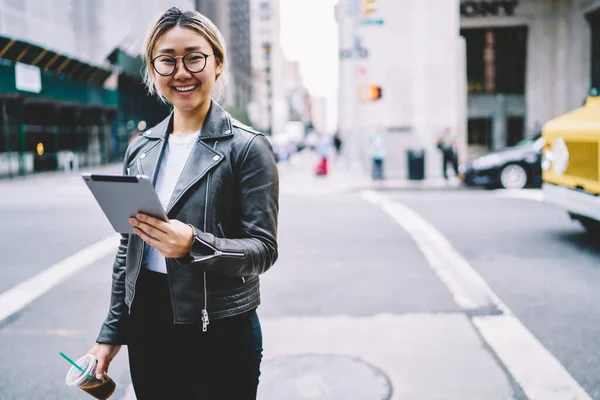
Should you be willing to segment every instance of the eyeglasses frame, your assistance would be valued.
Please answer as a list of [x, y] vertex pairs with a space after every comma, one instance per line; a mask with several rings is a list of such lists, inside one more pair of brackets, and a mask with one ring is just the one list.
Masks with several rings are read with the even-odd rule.
[[[182, 59], [182, 64], [186, 70], [190, 73], [199, 73], [203, 71], [206, 67], [208, 62], [208, 57], [215, 55], [213, 54], [207, 54], [200, 51], [193, 51], [185, 54], [181, 56], [171, 56], [167, 54], [161, 54], [155, 57], [150, 61], [155, 71], [160, 75], [164, 77], [170, 76], [174, 74], [177, 69], [177, 59], [180, 58]], [[184, 58], [193, 53], [198, 53], [202, 54], [205, 58], [205, 63], [201, 70], [195, 71], [190, 70], [185, 63]], [[175, 62], [172, 73], [167, 74], [163, 74], [158, 71], [154, 64], [155, 61], [161, 57], [168, 57], [174, 60]]]

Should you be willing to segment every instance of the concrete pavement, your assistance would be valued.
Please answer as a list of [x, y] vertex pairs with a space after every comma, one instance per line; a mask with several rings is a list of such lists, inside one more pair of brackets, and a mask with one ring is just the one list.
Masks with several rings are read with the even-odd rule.
[[318, 155], [313, 152], [306, 150], [292, 156], [290, 161], [279, 164], [281, 176], [291, 178], [282, 181], [283, 189], [289, 192], [306, 193], [339, 192], [365, 190], [391, 191], [396, 190], [409, 190], [413, 191], [424, 190], [448, 190], [467, 189], [460, 180], [451, 176], [448, 182], [441, 177], [431, 176], [421, 181], [417, 180], [412, 181], [405, 178], [389, 177], [382, 181], [373, 181], [367, 173], [355, 163], [350, 163], [345, 157], [330, 157], [329, 162], [329, 172], [327, 176], [318, 177], [313, 174], [314, 168], [318, 161]]

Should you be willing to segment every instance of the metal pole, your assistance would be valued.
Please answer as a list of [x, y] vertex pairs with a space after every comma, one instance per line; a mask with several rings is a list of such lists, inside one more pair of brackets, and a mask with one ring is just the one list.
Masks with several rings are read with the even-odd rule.
[[25, 175], [26, 171], [26, 164], [25, 160], [26, 148], [26, 141], [24, 119], [24, 109], [25, 105], [24, 101], [19, 101], [19, 138], [20, 142], [19, 151], [19, 175]]

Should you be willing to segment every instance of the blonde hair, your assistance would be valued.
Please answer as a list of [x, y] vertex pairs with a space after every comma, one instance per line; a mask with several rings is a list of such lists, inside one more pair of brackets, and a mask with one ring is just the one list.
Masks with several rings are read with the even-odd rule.
[[223, 91], [224, 79], [220, 77], [226, 74], [226, 51], [225, 42], [221, 33], [211, 20], [197, 11], [183, 11], [179, 8], [175, 7], [171, 7], [157, 17], [151, 25], [146, 35], [144, 42], [144, 57], [145, 63], [143, 75], [143, 81], [150, 95], [157, 94], [163, 102], [167, 102], [166, 98], [157, 90], [156, 83], [154, 77], [154, 68], [151, 62], [152, 61], [154, 48], [160, 37], [167, 31], [174, 27], [178, 26], [193, 30], [204, 37], [211, 45], [217, 65], [221, 65], [223, 70], [216, 76], [217, 82], [222, 84], [217, 86], [217, 97], [221, 96]]

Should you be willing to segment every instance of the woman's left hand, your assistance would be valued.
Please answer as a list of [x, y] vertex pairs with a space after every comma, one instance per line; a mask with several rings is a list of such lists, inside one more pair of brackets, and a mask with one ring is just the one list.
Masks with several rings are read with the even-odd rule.
[[194, 238], [194, 232], [192, 227], [178, 220], [172, 219], [167, 222], [158, 219], [147, 215], [138, 213], [135, 218], [130, 218], [129, 222], [134, 228], [134, 233], [138, 235], [144, 242], [158, 250], [165, 258], [179, 258], [188, 255]]

